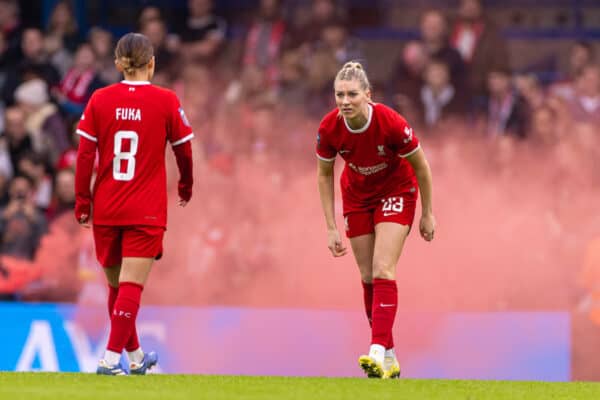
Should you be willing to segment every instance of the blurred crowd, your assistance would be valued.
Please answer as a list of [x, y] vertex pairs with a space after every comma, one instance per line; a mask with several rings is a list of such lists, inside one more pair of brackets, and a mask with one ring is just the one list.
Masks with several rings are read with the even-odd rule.
[[[585, 211], [588, 205], [575, 200], [579, 193], [600, 193], [600, 69], [592, 42], [572, 41], [567, 70], [553, 71], [551, 80], [534, 69], [513, 71], [509, 46], [479, 0], [461, 0], [455, 9], [426, 9], [419, 15], [419, 39], [397, 41], [376, 57], [369, 58], [371, 42], [354, 36], [347, 5], [335, 0], [260, 0], [248, 19], [234, 24], [215, 13], [214, 0], [188, 0], [186, 9], [178, 16], [154, 6], [141, 7], [130, 28], [148, 36], [155, 48], [156, 72], [153, 83], [176, 90], [197, 135], [195, 144], [198, 190], [194, 200], [203, 211], [188, 238], [187, 252], [179, 252], [171, 259], [183, 271], [180, 275], [204, 273], [229, 284], [207, 288], [203, 302], [227, 303], [225, 288], [247, 288], [262, 274], [272, 274], [289, 254], [275, 244], [285, 228], [259, 229], [273, 223], [273, 211], [285, 192], [290, 203], [296, 194], [313, 190], [314, 142], [319, 119], [334, 106], [332, 87], [335, 74], [344, 62], [358, 59], [368, 71], [379, 63], [392, 63], [387, 79], [373, 79], [373, 100], [396, 108], [415, 128], [432, 160], [434, 175], [441, 177], [443, 188], [453, 191], [453, 171], [466, 164], [476, 171], [483, 186], [519, 197], [516, 185], [545, 187], [551, 200], [547, 209], [538, 210], [542, 225], [557, 238], [572, 244], [565, 259], [580, 252], [600, 234], [598, 217], [582, 216], [585, 227], [569, 242], [572, 214], [563, 211], [571, 205]], [[71, 301], [93, 298], [97, 277], [90, 237], [77, 226], [71, 212], [74, 202], [74, 169], [78, 137], [73, 131], [92, 91], [121, 79], [114, 65], [113, 50], [116, 38], [112, 31], [98, 25], [82, 32], [69, 1], [57, 1], [45, 25], [24, 26], [20, 20], [20, 3], [14, 0], [0, 0], [0, 294], [7, 299]], [[600, 265], [587, 266], [585, 276], [600, 277]], [[600, 281], [586, 282], [580, 286], [593, 291]], [[175, 231], [186, 223], [174, 216]], [[170, 162], [171, 183], [176, 180], [176, 171]], [[576, 302], [577, 292], [561, 305]], [[476, 187], [461, 196], [477, 196]]]

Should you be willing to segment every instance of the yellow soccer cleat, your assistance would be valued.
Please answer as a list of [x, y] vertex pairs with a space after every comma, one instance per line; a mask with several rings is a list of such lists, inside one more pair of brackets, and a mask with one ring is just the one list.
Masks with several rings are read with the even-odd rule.
[[375, 378], [380, 379], [384, 378], [384, 373], [385, 375], [384, 369], [382, 364], [378, 362], [373, 358], [367, 355], [359, 356], [359, 364], [362, 369], [366, 374], [368, 378]]
[[400, 377], [401, 372], [399, 363], [395, 356], [386, 356], [384, 360], [384, 374], [383, 379], [395, 379]]

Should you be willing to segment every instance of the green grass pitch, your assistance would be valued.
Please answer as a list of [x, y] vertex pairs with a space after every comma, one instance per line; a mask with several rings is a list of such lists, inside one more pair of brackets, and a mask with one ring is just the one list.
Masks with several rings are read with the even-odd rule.
[[113, 377], [76, 373], [7, 373], [0, 373], [0, 400], [71, 399], [140, 399], [209, 399], [213, 400], [228, 399], [244, 400], [269, 399], [279, 400], [296, 399], [349, 399], [353, 400], [372, 399], [382, 400], [423, 399], [431, 400], [540, 399], [549, 400], [570, 399], [600, 399], [600, 383], [555, 383], [533, 382], [491, 381], [417, 380], [405, 379], [387, 381], [350, 378], [310, 378], [231, 376], [175, 375], [160, 375]]

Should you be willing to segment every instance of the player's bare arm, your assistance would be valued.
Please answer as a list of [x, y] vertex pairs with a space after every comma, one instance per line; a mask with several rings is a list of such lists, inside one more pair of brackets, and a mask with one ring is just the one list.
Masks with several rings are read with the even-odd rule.
[[335, 220], [334, 203], [334, 161], [325, 161], [318, 158], [318, 183], [320, 198], [326, 222], [328, 242], [328, 247], [334, 257], [339, 257], [345, 255], [347, 251], [347, 249], [342, 242]]
[[423, 150], [420, 147], [417, 151], [406, 158], [412, 166], [415, 172], [421, 194], [422, 215], [419, 226], [421, 235], [426, 241], [433, 241], [436, 224], [432, 209], [432, 176], [431, 171]]

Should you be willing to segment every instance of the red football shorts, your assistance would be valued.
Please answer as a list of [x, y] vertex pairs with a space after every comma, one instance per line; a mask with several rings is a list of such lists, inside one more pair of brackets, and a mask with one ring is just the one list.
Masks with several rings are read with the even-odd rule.
[[132, 226], [116, 226], [94, 225], [93, 229], [97, 258], [100, 264], [106, 268], [121, 264], [123, 257], [139, 257], [160, 259], [163, 251], [162, 244], [165, 228], [161, 227], [153, 226], [136, 225]]
[[409, 193], [411, 192], [398, 195], [393, 195], [387, 196], [363, 211], [353, 211], [344, 215], [345, 229], [347, 238], [374, 233], [374, 228], [378, 223], [385, 222], [391, 222], [403, 225], [412, 226], [416, 209], [417, 193]]

